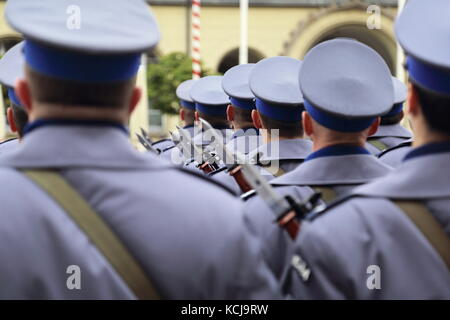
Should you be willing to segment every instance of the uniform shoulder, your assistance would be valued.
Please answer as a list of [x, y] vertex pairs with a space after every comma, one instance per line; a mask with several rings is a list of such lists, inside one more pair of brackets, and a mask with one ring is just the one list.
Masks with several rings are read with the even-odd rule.
[[18, 142], [18, 139], [16, 138], [13, 138], [5, 140], [1, 142], [0, 141], [0, 145], [1, 145], [13, 142]]
[[388, 153], [393, 151], [396, 150], [407, 147], [411, 147], [412, 145], [412, 141], [408, 141], [401, 143], [393, 147], [384, 150], [376, 157], [380, 158], [387, 154]]
[[157, 141], [153, 143], [152, 142], [152, 146], [157, 146], [157, 145], [162, 143], [169, 142], [169, 143], [173, 141], [172, 140], [167, 138], [163, 139]]
[[191, 170], [185, 169], [181, 167], [175, 167], [175, 170], [182, 173], [183, 174], [196, 178], [213, 186], [217, 187], [222, 190], [235, 197], [237, 196], [233, 190], [222, 184], [207, 177], [200, 173], [195, 172]]
[[217, 175], [217, 174], [223, 172], [224, 174], [227, 169], [227, 167], [225, 166], [223, 166], [218, 169], [212, 172], [207, 175], [209, 177]]

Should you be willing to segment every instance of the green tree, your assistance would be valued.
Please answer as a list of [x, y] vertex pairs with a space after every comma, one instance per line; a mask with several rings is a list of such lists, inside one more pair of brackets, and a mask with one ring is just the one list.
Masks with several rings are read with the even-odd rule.
[[[176, 89], [181, 82], [192, 78], [192, 65], [191, 58], [183, 52], [174, 52], [160, 57], [158, 63], [148, 65], [148, 71], [147, 75], [148, 79], [148, 94], [150, 103], [152, 108], [161, 110], [162, 113], [169, 114], [177, 114], [179, 109], [179, 102], [176, 96]], [[206, 76], [210, 73], [202, 67], [202, 76]]]

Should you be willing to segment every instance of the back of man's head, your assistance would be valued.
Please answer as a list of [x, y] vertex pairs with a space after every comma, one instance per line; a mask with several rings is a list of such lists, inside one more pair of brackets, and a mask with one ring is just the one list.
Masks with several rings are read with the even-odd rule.
[[417, 94], [418, 98], [424, 118], [430, 130], [431, 130], [437, 133], [449, 136], [450, 134], [450, 126], [449, 122], [450, 116], [450, 95], [435, 92], [425, 89], [419, 85], [413, 84], [413, 88]]
[[128, 106], [135, 85], [136, 77], [129, 79], [120, 81], [92, 83], [62, 79], [42, 74], [27, 66], [26, 74], [32, 98], [35, 102], [48, 105], [53, 105], [61, 107], [70, 106], [105, 108], [124, 108]]
[[270, 133], [271, 130], [278, 130], [278, 134], [280, 138], [289, 139], [293, 139], [303, 137], [304, 133], [303, 127], [301, 121], [282, 121], [271, 118], [263, 114], [259, 113], [261, 120], [263, 129], [266, 129]]
[[11, 103], [11, 107], [13, 115], [14, 120], [13, 118], [15, 128], [19, 137], [23, 137], [24, 132], [24, 128], [28, 122], [28, 115], [24, 108], [16, 105], [13, 103]]

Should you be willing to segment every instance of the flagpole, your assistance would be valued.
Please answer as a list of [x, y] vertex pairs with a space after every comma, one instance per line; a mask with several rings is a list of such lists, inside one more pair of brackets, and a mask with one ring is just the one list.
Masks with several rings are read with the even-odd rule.
[[[397, 55], [396, 74], [397, 78], [406, 83], [406, 73], [404, 69], [405, 57], [404, 52], [399, 43], [397, 41]], [[401, 12], [405, 6], [406, 0], [398, 0], [398, 9], [397, 16], [401, 14]]]
[[192, 0], [192, 43], [191, 47], [192, 53], [192, 75], [193, 79], [199, 79], [201, 76], [201, 64], [200, 41], [200, 27], [201, 19], [200, 21], [201, 5], [201, 0]]
[[240, 64], [244, 64], [248, 63], [248, 4], [249, 6], [248, 0], [240, 0], [240, 43], [239, 58], [239, 62]]

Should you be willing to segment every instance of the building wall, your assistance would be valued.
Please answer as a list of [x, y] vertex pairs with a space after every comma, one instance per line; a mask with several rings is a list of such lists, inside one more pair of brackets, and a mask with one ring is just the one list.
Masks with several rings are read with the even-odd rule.
[[[265, 57], [277, 55], [282, 51], [284, 41], [288, 39], [289, 32], [294, 29], [299, 20], [306, 18], [308, 14], [317, 9], [311, 8], [268, 8], [258, 7], [249, 9], [249, 47], [255, 49]], [[202, 59], [206, 67], [216, 71], [221, 60], [225, 54], [239, 46], [239, 7], [203, 7], [201, 14], [201, 45]], [[163, 36], [159, 48], [164, 53], [175, 51], [186, 51], [186, 8], [170, 6], [153, 6], [152, 9], [158, 20]]]
[[[290, 33], [296, 30], [299, 23], [310, 20], [313, 15], [327, 8], [299, 7], [293, 7], [289, 8], [283, 7], [272, 8], [268, 7], [249, 7], [249, 47], [255, 49], [265, 57], [284, 54], [284, 43], [290, 40]], [[209, 6], [202, 8], [201, 17], [201, 45], [202, 59], [206, 67], [216, 71], [221, 60], [228, 52], [239, 47], [239, 26], [240, 20], [238, 7], [223, 7]], [[186, 8], [174, 6], [151, 6], [156, 16], [163, 35], [159, 48], [162, 53], [177, 51], [186, 51]], [[369, 15], [364, 9], [354, 9], [346, 11], [341, 11], [336, 15], [339, 20], [335, 25], [342, 24], [347, 15], [349, 21], [357, 21], [364, 25]], [[387, 43], [391, 51], [395, 52], [395, 45], [393, 37], [393, 24], [388, 17], [383, 16], [383, 32], [391, 38], [391, 43]], [[301, 36], [311, 42], [311, 37], [317, 37], [320, 32], [320, 23], [319, 28], [308, 30]], [[288, 55], [301, 59], [305, 53], [304, 46], [299, 45], [303, 49], [289, 52]], [[321, 18], [321, 23], [329, 28], [332, 24], [332, 16], [330, 20], [325, 17]], [[395, 16], [396, 8], [382, 8], [385, 13]], [[297, 40], [301, 42], [302, 38]]]
[[[308, 49], [325, 33], [333, 29], [346, 24], [357, 24], [363, 27], [370, 14], [366, 12], [366, 4], [356, 8], [333, 11], [337, 7], [249, 7], [249, 47], [255, 50], [263, 57], [268, 57], [282, 54], [301, 59]], [[239, 6], [207, 6], [202, 8], [201, 17], [201, 50], [203, 63], [208, 69], [216, 71], [221, 61], [225, 55], [239, 46]], [[188, 48], [187, 35], [188, 19], [186, 6], [169, 6], [155, 5], [151, 8], [157, 19], [162, 33], [162, 39], [158, 47], [158, 52], [164, 54], [176, 51], [186, 52]], [[393, 30], [393, 19], [396, 13], [396, 9], [391, 7], [383, 8], [382, 25], [382, 30], [367, 30], [367, 35], [376, 37], [386, 46], [386, 50], [395, 62], [396, 48]], [[0, 38], [18, 36], [7, 24], [5, 20], [0, 18]], [[165, 131], [173, 130], [178, 121], [177, 117], [164, 116], [163, 121]], [[141, 126], [146, 127], [147, 120], [133, 118], [132, 123]], [[3, 112], [0, 112], [0, 137], [5, 131], [2, 127], [4, 123]], [[5, 2], [0, 2], [0, 17], [4, 17]], [[138, 128], [131, 128], [131, 132], [137, 132]], [[147, 113], [143, 111], [139, 113], [144, 117]], [[146, 108], [145, 102], [139, 108]]]

